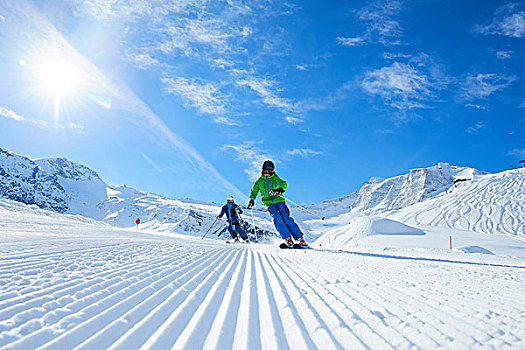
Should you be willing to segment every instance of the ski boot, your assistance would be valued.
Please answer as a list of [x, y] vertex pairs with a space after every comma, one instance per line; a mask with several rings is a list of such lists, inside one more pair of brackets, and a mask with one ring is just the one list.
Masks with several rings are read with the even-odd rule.
[[294, 244], [293, 240], [291, 236], [289, 236], [289, 237], [285, 239], [284, 243], [282, 243], [282, 245], [286, 245], [289, 248], [293, 248], [293, 244]]
[[298, 240], [297, 238], [297, 242], [296, 244], [300, 245], [302, 247], [307, 247], [308, 245], [305, 241], [303, 236], [301, 236]]

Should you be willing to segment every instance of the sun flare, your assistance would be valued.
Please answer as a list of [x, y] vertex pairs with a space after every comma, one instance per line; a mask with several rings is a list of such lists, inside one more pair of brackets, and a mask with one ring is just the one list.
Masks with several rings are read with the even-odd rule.
[[41, 88], [46, 92], [51, 94], [56, 98], [77, 93], [81, 85], [80, 73], [77, 67], [73, 64], [64, 59], [53, 57], [54, 58], [43, 60], [38, 66], [38, 78]]

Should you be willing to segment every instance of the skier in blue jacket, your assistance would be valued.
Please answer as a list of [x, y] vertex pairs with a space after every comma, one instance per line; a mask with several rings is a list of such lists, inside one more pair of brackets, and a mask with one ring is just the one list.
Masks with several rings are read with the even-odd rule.
[[248, 243], [248, 236], [240, 225], [240, 217], [239, 214], [243, 213], [239, 206], [235, 204], [233, 196], [229, 196], [227, 199], [227, 204], [224, 205], [220, 213], [217, 217], [219, 219], [226, 214], [228, 225], [228, 230], [235, 243], [239, 241], [237, 234], [239, 234], [244, 241]]

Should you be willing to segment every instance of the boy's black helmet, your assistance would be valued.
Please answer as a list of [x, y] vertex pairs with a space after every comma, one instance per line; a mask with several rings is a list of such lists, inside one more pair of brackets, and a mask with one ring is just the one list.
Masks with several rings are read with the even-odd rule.
[[270, 160], [266, 160], [263, 164], [262, 166], [262, 170], [272, 170], [272, 172], [275, 168], [274, 163], [271, 161]]

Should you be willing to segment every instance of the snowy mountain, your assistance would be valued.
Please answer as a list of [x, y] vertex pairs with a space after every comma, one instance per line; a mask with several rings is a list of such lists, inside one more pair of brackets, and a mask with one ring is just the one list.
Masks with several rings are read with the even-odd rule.
[[333, 216], [350, 212], [356, 214], [376, 214], [397, 209], [401, 209], [437, 196], [445, 192], [453, 186], [455, 180], [469, 180], [486, 173], [472, 168], [453, 166], [447, 163], [439, 163], [433, 167], [413, 169], [407, 174], [387, 179], [372, 177], [361, 186], [360, 190], [347, 196], [313, 205], [308, 208], [317, 212], [322, 212], [324, 216]]
[[315, 241], [315, 245], [340, 249], [356, 249], [360, 247], [371, 247], [387, 249], [407, 249], [412, 248], [438, 250], [450, 249], [451, 242], [454, 250], [470, 253], [523, 257], [523, 243], [525, 239], [525, 173], [522, 168], [494, 174], [479, 174], [468, 172], [474, 176], [470, 180], [458, 182], [448, 189], [421, 201], [397, 210], [385, 210], [380, 206], [360, 211], [358, 207], [328, 220], [329, 227], [318, 221], [309, 224], [319, 230], [324, 229], [323, 234]]
[[[198, 236], [203, 234], [212, 224], [220, 211], [220, 205], [188, 199], [184, 200], [175, 200], [132, 188], [123, 185], [111, 186], [105, 183], [96, 172], [83, 165], [72, 162], [64, 158], [54, 158], [33, 160], [0, 149], [0, 197], [28, 204], [34, 204], [41, 208], [63, 213], [80, 215], [105, 222], [118, 227], [131, 227], [135, 225], [135, 219], [140, 218], [142, 228], [158, 231], [182, 233]], [[257, 225], [257, 235], [260, 240], [265, 240], [274, 235], [268, 220], [264, 219], [261, 212], [255, 218]], [[208, 234], [209, 237], [224, 237], [229, 236], [224, 219], [215, 223]], [[252, 224], [245, 223], [245, 229], [250, 234], [254, 233]]]
[[43, 169], [36, 163], [28, 158], [18, 155], [0, 148], [0, 197], [9, 199], [27, 204], [34, 204], [42, 208], [51, 210], [62, 213], [68, 210], [69, 198], [65, 190], [58, 181], [56, 177], [50, 174]]

